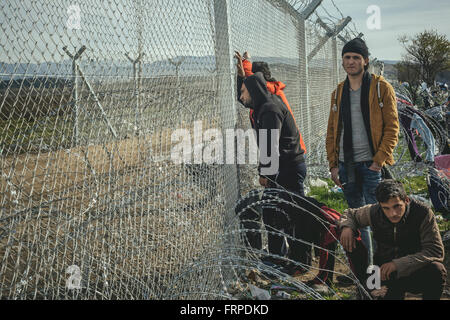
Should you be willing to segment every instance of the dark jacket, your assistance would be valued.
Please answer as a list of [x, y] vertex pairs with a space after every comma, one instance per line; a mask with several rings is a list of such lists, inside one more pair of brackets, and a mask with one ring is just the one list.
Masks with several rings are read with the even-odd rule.
[[[254, 129], [257, 130], [257, 142], [259, 147], [261, 144], [259, 130], [263, 129], [267, 130], [267, 143], [268, 149], [267, 154], [270, 158], [273, 150], [279, 154], [279, 165], [281, 170], [284, 167], [294, 167], [298, 164], [304, 161], [304, 151], [300, 146], [300, 135], [293, 117], [286, 106], [278, 96], [270, 93], [267, 88], [267, 84], [262, 73], [258, 72], [252, 76], [247, 78], [244, 82], [252, 99], [252, 104], [254, 112], [253, 116], [255, 121], [255, 125]], [[280, 135], [276, 145], [271, 146], [271, 129], [280, 129]], [[260, 163], [260, 168], [270, 166], [270, 164], [265, 164]]]
[[432, 262], [443, 262], [444, 258], [444, 248], [440, 234], [433, 211], [423, 203], [412, 199], [401, 221], [396, 224], [391, 223], [383, 212], [380, 204], [370, 205], [357, 209], [349, 209], [344, 212], [339, 223], [339, 228], [349, 227], [356, 232], [357, 229], [367, 226], [371, 226], [374, 238], [377, 244], [377, 249], [374, 255], [374, 263], [379, 266], [392, 261], [396, 265], [398, 277], [405, 277], [410, 275], [414, 272]]
[[[293, 112], [287, 99], [285, 93], [284, 95], [284, 90], [286, 86], [283, 82], [274, 80], [272, 81], [270, 80], [266, 82], [268, 91], [271, 93], [276, 95], [281, 98], [281, 99], [288, 109], [295, 121], [295, 117]], [[241, 89], [242, 84], [246, 77], [249, 77], [255, 74], [252, 71], [252, 63], [248, 60], [243, 60], [243, 66], [245, 74], [245, 77], [238, 76], [237, 83], [237, 87], [238, 101], [240, 101]], [[307, 150], [302, 136], [297, 126], [299, 133], [300, 144], [301, 148], [306, 155]], [[253, 128], [254, 126], [254, 110], [250, 108], [250, 120]]]

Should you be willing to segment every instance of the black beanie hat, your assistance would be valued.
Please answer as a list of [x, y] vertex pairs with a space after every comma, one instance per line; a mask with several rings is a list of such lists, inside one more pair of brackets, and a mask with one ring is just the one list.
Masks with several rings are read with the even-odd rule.
[[360, 38], [356, 38], [352, 40], [351, 40], [344, 45], [342, 52], [342, 56], [344, 56], [344, 54], [348, 52], [352, 52], [360, 54], [364, 57], [362, 58], [368, 58], [369, 56], [369, 51], [367, 46], [365, 42]]
[[270, 82], [274, 82], [276, 81], [272, 76], [270, 71], [269, 66], [266, 62], [258, 61], [257, 61], [253, 63], [252, 68], [252, 73], [262, 72], [266, 81]]

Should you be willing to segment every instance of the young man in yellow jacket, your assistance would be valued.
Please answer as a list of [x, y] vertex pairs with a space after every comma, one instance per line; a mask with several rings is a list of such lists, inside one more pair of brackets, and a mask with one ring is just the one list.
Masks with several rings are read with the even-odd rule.
[[[375, 191], [382, 178], [381, 173], [383, 166], [394, 164], [393, 151], [398, 142], [399, 124], [395, 92], [392, 86], [382, 77], [367, 72], [369, 64], [369, 51], [363, 39], [356, 38], [348, 42], [342, 50], [343, 66], [347, 74], [347, 79], [339, 84], [337, 89], [332, 93], [331, 108], [329, 117], [326, 141], [327, 156], [332, 179], [338, 186], [342, 187], [349, 208], [358, 208], [370, 204], [377, 203]], [[369, 263], [372, 263], [373, 254], [370, 227], [360, 229], [362, 239], [369, 252]]]

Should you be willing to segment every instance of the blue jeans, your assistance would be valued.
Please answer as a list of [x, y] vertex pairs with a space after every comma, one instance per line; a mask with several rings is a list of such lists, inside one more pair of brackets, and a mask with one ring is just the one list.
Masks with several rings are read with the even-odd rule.
[[[378, 202], [376, 198], [375, 192], [378, 185], [382, 181], [381, 172], [372, 171], [368, 168], [372, 165], [373, 161], [369, 161], [365, 162], [359, 162], [355, 163], [355, 169], [356, 181], [351, 183], [348, 182], [348, 180], [345, 166], [343, 162], [339, 162], [339, 176], [340, 180], [343, 185], [343, 192], [348, 204], [349, 208], [359, 208], [369, 204], [374, 204]], [[373, 262], [373, 255], [374, 249], [372, 243], [371, 232], [370, 227], [360, 228], [362, 241], [368, 250], [369, 262], [370, 266]]]

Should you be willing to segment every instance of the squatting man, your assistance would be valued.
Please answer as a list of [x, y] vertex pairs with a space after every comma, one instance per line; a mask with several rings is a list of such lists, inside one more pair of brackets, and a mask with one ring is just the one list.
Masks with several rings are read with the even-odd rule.
[[[351, 253], [356, 251], [355, 237], [359, 236], [357, 229], [370, 226], [377, 245], [374, 255], [374, 264], [380, 267], [381, 284], [384, 286], [379, 289], [372, 291], [372, 296], [389, 300], [403, 300], [406, 292], [423, 294], [423, 300], [440, 300], [446, 280], [447, 272], [443, 264], [444, 258], [444, 248], [438, 226], [433, 211], [425, 204], [408, 197], [401, 182], [390, 179], [381, 182], [376, 189], [376, 196], [378, 203], [355, 209], [348, 209], [341, 217], [339, 224], [341, 232], [340, 241], [346, 251]], [[364, 267], [355, 272], [358, 279], [363, 285], [368, 285], [367, 276], [363, 270], [368, 270]], [[361, 261], [368, 261], [365, 259], [357, 259]]]

